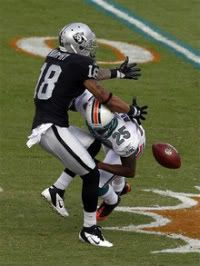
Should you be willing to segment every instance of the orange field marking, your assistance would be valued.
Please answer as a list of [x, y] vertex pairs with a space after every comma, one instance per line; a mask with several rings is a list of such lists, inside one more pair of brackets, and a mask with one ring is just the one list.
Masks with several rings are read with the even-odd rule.
[[[193, 252], [200, 253], [200, 194], [189, 193], [179, 192], [175, 192], [167, 190], [166, 191], [155, 189], [147, 189], [143, 191], [152, 192], [160, 195], [166, 197], [171, 197], [179, 200], [178, 204], [170, 206], [143, 207], [143, 206], [134, 207], [130, 207], [120, 206], [116, 208], [116, 211], [126, 212], [136, 214], [138, 214], [151, 217], [152, 218], [151, 222], [137, 225], [132, 224], [124, 226], [116, 227], [106, 227], [105, 229], [121, 231], [142, 233], [149, 234], [154, 234], [168, 237], [168, 238], [181, 240], [186, 243], [174, 248], [163, 249], [156, 251], [151, 251], [151, 253], [188, 253]], [[200, 186], [195, 186], [196, 189], [200, 191]]]
[[153, 212], [161, 215], [164, 217], [168, 218], [171, 222], [163, 226], [157, 227], [143, 228], [143, 230], [151, 231], [155, 231], [167, 233], [176, 233], [189, 237], [200, 239], [200, 198], [194, 197], [193, 199], [197, 201], [199, 203], [195, 206], [190, 208], [185, 209], [169, 210], [153, 210]]
[[[110, 50], [112, 55], [116, 58], [113, 60], [106, 61], [100, 60], [96, 62], [99, 64], [119, 64], [123, 62], [125, 58], [125, 56], [129, 56], [130, 62], [143, 63], [154, 62], [158, 62], [160, 59], [160, 55], [156, 52], [151, 49], [148, 49], [141, 46], [135, 44], [122, 42], [118, 41], [114, 41], [102, 39], [97, 39], [97, 42], [100, 46]], [[50, 51], [52, 49], [56, 46], [55, 43], [56, 37], [42, 37], [32, 36], [34, 37], [20, 38], [16, 38], [10, 41], [10, 46], [16, 50], [16, 51], [24, 53], [32, 56], [41, 57], [45, 57]]]

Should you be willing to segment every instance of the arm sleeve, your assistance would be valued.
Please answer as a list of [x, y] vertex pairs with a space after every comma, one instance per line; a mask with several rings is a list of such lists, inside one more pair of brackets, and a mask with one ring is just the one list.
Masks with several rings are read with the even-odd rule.
[[99, 66], [94, 62], [92, 58], [88, 57], [80, 56], [81, 57], [77, 57], [76, 59], [70, 66], [73, 73], [76, 73], [76, 79], [78, 79], [83, 82], [84, 81], [88, 79], [97, 79], [99, 70]]
[[94, 96], [87, 90], [85, 90], [83, 94], [76, 98], [74, 102], [75, 108], [77, 111], [81, 113], [84, 118], [86, 117], [86, 108], [88, 101]]

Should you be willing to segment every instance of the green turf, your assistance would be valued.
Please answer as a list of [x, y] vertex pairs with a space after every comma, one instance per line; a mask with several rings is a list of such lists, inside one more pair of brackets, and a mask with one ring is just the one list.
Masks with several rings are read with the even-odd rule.
[[[174, 240], [161, 236], [111, 231], [105, 231], [106, 237], [116, 245], [111, 249], [97, 248], [82, 244], [78, 240], [78, 233], [82, 225], [81, 182], [78, 176], [70, 187], [65, 200], [71, 216], [67, 219], [62, 219], [52, 212], [40, 197], [40, 192], [47, 186], [52, 184], [63, 169], [60, 163], [37, 147], [33, 147], [30, 151], [25, 145], [27, 136], [30, 132], [31, 123], [34, 110], [33, 103], [33, 92], [43, 58], [33, 57], [16, 52], [9, 44], [11, 39], [18, 37], [41, 36], [55, 36], [61, 27], [69, 22], [78, 20], [91, 25], [98, 37], [118, 41], [132, 42], [155, 51], [160, 54], [160, 62], [155, 63], [141, 64], [142, 76], [139, 81], [124, 81], [114, 80], [102, 82], [106, 87], [127, 101], [131, 102], [132, 96], [137, 95], [140, 103], [149, 104], [149, 113], [148, 118], [144, 125], [147, 136], [147, 144], [145, 152], [138, 164], [136, 179], [129, 181], [133, 186], [133, 191], [122, 201], [121, 206], [144, 206], [177, 204], [177, 200], [143, 191], [143, 189], [154, 188], [182, 192], [197, 193], [194, 187], [199, 185], [200, 179], [199, 173], [200, 137], [199, 99], [200, 79], [199, 70], [195, 69], [191, 64], [178, 57], [174, 53], [147, 40], [142, 36], [132, 31], [116, 20], [95, 9], [84, 1], [78, 0], [63, 1], [37, 0], [0, 0], [0, 139], [0, 171], [0, 186], [4, 191], [0, 193], [0, 265], [45, 265], [67, 265], [74, 266], [79, 265], [106, 266], [110, 265], [151, 266], [199, 265], [200, 257], [198, 253], [182, 254], [152, 254], [150, 251], [176, 247], [183, 243], [181, 240]], [[117, 2], [196, 49], [200, 47], [199, 38], [199, 20], [200, 6], [199, 1], [161, 0], [152, 1], [144, 0], [137, 1], [127, 0]], [[175, 145], [180, 152], [182, 159], [182, 168], [176, 171], [165, 169], [158, 165], [153, 158], [151, 152], [151, 144], [156, 141], [164, 141]], [[132, 223], [136, 225], [148, 222], [152, 219], [141, 215], [115, 212], [103, 226], [123, 226]], [[100, 48], [97, 60], [113, 59], [108, 50]], [[82, 124], [79, 114], [71, 114], [71, 123]], [[98, 156], [102, 159], [102, 153]]]

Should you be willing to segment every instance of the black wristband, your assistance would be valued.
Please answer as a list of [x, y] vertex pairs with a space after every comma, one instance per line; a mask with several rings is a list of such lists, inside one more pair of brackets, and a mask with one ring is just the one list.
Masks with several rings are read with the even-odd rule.
[[117, 78], [117, 69], [110, 69], [111, 73], [111, 78], [110, 76], [111, 79], [116, 78]]
[[132, 113], [132, 105], [129, 105], [130, 109], [127, 113], [129, 115], [133, 114]]
[[113, 94], [112, 95], [111, 91], [107, 99], [108, 100], [106, 100], [100, 104], [107, 104], [110, 100], [111, 99]]

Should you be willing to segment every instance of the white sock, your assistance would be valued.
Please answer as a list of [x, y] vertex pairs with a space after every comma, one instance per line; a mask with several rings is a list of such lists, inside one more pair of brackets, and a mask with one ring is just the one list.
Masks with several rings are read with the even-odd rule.
[[96, 211], [94, 212], [88, 212], [84, 211], [84, 221], [83, 226], [86, 227], [90, 227], [94, 225], [96, 225]]
[[125, 177], [120, 177], [120, 176], [116, 178], [115, 178], [112, 183], [112, 186], [115, 192], [121, 192], [123, 190], [125, 183]]
[[69, 185], [73, 179], [73, 177], [72, 177], [65, 172], [62, 172], [62, 174], [60, 176], [54, 184], [55, 187], [62, 190], [65, 190]]
[[102, 197], [102, 198], [104, 201], [106, 203], [110, 205], [116, 204], [118, 200], [118, 196], [115, 192], [112, 186], [109, 185], [109, 189]]

